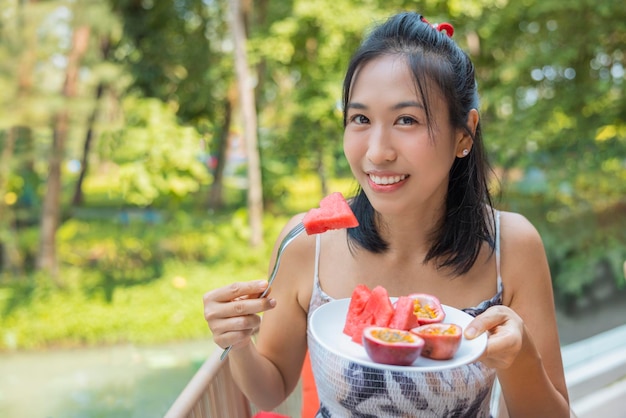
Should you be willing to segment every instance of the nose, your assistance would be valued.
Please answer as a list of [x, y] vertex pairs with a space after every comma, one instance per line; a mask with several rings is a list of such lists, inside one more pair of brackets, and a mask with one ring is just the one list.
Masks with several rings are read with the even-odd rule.
[[388, 130], [383, 127], [378, 127], [371, 130], [368, 142], [368, 148], [366, 156], [369, 161], [374, 164], [381, 164], [393, 161], [398, 157], [393, 144], [390, 133]]

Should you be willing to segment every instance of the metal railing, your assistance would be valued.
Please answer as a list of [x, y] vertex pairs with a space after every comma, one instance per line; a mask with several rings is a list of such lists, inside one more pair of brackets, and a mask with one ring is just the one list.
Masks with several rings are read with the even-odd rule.
[[[236, 385], [231, 377], [228, 357], [220, 361], [221, 350], [214, 350], [213, 354], [207, 359], [171, 406], [164, 418], [251, 418], [258, 410], [246, 398]], [[300, 414], [301, 400], [301, 394], [300, 385], [298, 385], [291, 396], [280, 406], [273, 411], [296, 418]]]

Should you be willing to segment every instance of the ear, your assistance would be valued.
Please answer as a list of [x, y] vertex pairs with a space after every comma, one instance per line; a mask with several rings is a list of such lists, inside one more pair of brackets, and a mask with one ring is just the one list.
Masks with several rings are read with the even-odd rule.
[[475, 134], [479, 120], [479, 115], [477, 109], [471, 109], [468, 115], [466, 123], [467, 128], [471, 131], [471, 135], [464, 129], [458, 129], [456, 137], [456, 156], [459, 158], [463, 158], [467, 156], [471, 150], [473, 143], [473, 135]]

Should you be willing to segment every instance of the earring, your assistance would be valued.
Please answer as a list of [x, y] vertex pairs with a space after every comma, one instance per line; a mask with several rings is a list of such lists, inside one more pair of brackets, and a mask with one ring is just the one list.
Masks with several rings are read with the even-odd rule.
[[464, 157], [468, 155], [469, 154], [469, 150], [467, 149], [463, 149], [462, 154]]

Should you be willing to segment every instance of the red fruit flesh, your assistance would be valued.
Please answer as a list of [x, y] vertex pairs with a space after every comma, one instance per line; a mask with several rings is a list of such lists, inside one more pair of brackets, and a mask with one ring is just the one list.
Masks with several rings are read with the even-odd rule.
[[359, 316], [362, 314], [367, 302], [371, 296], [372, 292], [369, 287], [363, 284], [359, 284], [353, 291], [351, 297], [346, 318], [346, 320], [343, 331], [346, 335], [353, 336], [360, 324]]
[[409, 330], [420, 325], [417, 317], [414, 312], [414, 299], [408, 296], [400, 296], [395, 303], [394, 308], [394, 314], [391, 319], [388, 326], [391, 328], [405, 330]]
[[363, 330], [368, 326], [388, 326], [389, 321], [394, 313], [394, 309], [386, 289], [381, 286], [376, 286], [371, 290], [371, 295], [367, 301], [361, 314], [359, 314], [355, 321], [356, 327], [353, 329], [352, 340], [362, 345], [362, 338]]
[[320, 207], [311, 209], [306, 213], [302, 221], [306, 231], [309, 235], [322, 233], [334, 229], [352, 228], [360, 225], [349, 205], [341, 193], [335, 192], [323, 198], [320, 202]]
[[372, 326], [364, 328], [362, 340], [366, 353], [374, 362], [384, 364], [404, 366], [410, 365], [419, 357], [424, 346], [424, 341], [418, 336], [407, 331], [394, 329], [383, 327]]
[[424, 347], [421, 353], [422, 356], [436, 360], [447, 360], [453, 358], [460, 346], [462, 338], [462, 327], [458, 325], [449, 323], [435, 323], [423, 325], [412, 329], [409, 331], [424, 340]]

